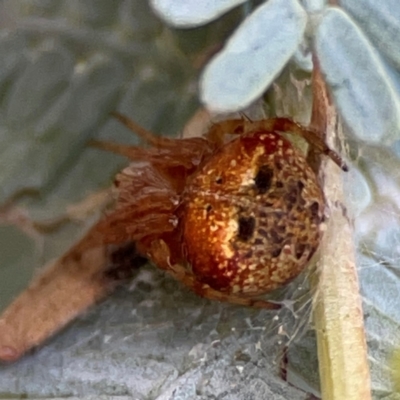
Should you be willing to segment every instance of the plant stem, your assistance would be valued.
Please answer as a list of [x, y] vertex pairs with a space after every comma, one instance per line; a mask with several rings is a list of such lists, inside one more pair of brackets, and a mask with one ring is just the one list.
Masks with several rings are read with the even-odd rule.
[[[322, 398], [326, 400], [371, 400], [370, 378], [363, 319], [362, 304], [359, 288], [352, 228], [344, 206], [345, 199], [342, 181], [342, 172], [328, 159], [321, 164], [320, 175], [327, 202], [329, 213], [326, 230], [320, 249], [321, 254], [317, 274], [312, 283], [317, 292], [314, 301], [314, 321], [317, 339]], [[330, 145], [337, 133], [337, 115], [334, 107], [331, 103], [315, 56], [313, 83], [314, 100], [311, 126], [327, 134], [326, 140]]]

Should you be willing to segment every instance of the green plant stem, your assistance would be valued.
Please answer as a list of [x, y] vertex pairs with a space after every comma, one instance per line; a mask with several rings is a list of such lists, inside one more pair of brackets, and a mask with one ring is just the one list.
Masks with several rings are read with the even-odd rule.
[[[342, 172], [331, 162], [327, 160], [321, 165], [320, 174], [327, 202], [329, 215], [326, 225], [326, 231], [320, 247], [321, 254], [316, 276], [312, 283], [316, 292], [314, 303], [314, 322], [317, 338], [319, 366], [322, 396], [323, 400], [371, 400], [370, 379], [363, 319], [362, 304], [359, 288], [352, 228], [344, 206], [344, 195], [342, 183]], [[328, 145], [337, 133], [337, 115], [327, 96], [326, 88], [316, 63], [316, 71], [314, 75], [314, 101], [312, 125], [327, 133]]]

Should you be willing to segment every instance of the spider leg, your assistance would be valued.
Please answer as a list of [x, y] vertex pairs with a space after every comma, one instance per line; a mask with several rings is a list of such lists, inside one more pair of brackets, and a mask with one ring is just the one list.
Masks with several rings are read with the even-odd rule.
[[144, 161], [150, 163], [154, 166], [158, 166], [162, 168], [175, 167], [180, 166], [190, 171], [199, 164], [203, 158], [212, 152], [212, 144], [202, 138], [191, 138], [189, 139], [179, 139], [171, 141], [169, 147], [162, 147], [146, 149], [136, 146], [98, 140], [91, 140], [89, 143], [90, 146], [124, 156], [133, 161]]
[[218, 143], [205, 139], [207, 138], [197, 137], [182, 139], [160, 137], [147, 130], [129, 118], [117, 112], [110, 113], [127, 127], [152, 146], [150, 149], [144, 149], [140, 147], [131, 145], [120, 144], [112, 142], [97, 140], [91, 140], [88, 145], [107, 151], [113, 152], [124, 156], [133, 161], [147, 161], [156, 164], [167, 164], [181, 165], [185, 168], [190, 169], [198, 165], [203, 158], [212, 153]]
[[171, 139], [158, 136], [144, 128], [131, 119], [124, 115], [115, 111], [110, 113], [111, 115], [124, 125], [130, 130], [136, 134], [145, 141], [153, 146], [157, 147], [161, 147], [167, 145], [172, 141], [177, 139]]
[[290, 132], [302, 137], [317, 151], [328, 156], [344, 171], [348, 171], [348, 167], [342, 158], [336, 152], [329, 148], [320, 136], [315, 132], [302, 126], [287, 118], [272, 118], [253, 122], [254, 129], [263, 129], [273, 131]]
[[224, 139], [225, 135], [230, 134], [236, 135], [237, 134], [243, 134], [244, 132], [246, 121], [249, 122], [243, 118], [239, 119], [233, 119], [217, 122], [212, 124], [209, 130], [205, 136], [209, 140], [214, 143], [221, 145], [224, 143]]
[[149, 156], [145, 149], [136, 146], [116, 143], [107, 141], [97, 140], [89, 140], [89, 146], [124, 156], [131, 160], [140, 161], [148, 161]]
[[174, 154], [179, 156], [179, 153], [184, 149], [186, 153], [198, 152], [198, 146], [209, 147], [210, 143], [203, 139], [198, 137], [182, 139], [180, 138], [169, 138], [158, 136], [144, 128], [128, 117], [118, 112], [113, 112], [110, 114], [114, 117], [129, 129], [135, 133], [141, 138], [154, 147], [169, 150]]
[[211, 139], [216, 138], [220, 140], [226, 134], [239, 135], [247, 132], [251, 130], [256, 130], [261, 129], [269, 131], [273, 131], [290, 132], [298, 135], [304, 138], [316, 150], [320, 153], [324, 154], [331, 158], [343, 171], [348, 171], [348, 167], [344, 161], [336, 152], [329, 148], [320, 136], [315, 132], [302, 126], [287, 118], [275, 118], [253, 121], [242, 118], [243, 119], [233, 119], [220, 122], [213, 125], [210, 130], [209, 134]]
[[127, 241], [137, 241], [146, 236], [160, 234], [161, 230], [163, 233], [172, 232], [175, 228], [177, 223], [176, 216], [171, 213], [162, 213], [158, 210], [147, 216], [142, 215], [132, 210], [127, 210], [119, 209], [108, 216], [97, 224], [96, 223], [95, 229], [92, 233], [90, 239], [82, 243], [79, 249], [82, 252], [92, 247], [113, 244], [123, 243]]
[[170, 253], [167, 245], [162, 239], [157, 241], [153, 241], [149, 250], [152, 261], [159, 267], [164, 270], [198, 295], [205, 298], [213, 300], [226, 302], [246, 306], [269, 309], [279, 309], [280, 305], [259, 299], [251, 298], [228, 293], [224, 293], [214, 289], [198, 280], [194, 274], [183, 266], [179, 264], [170, 264]]

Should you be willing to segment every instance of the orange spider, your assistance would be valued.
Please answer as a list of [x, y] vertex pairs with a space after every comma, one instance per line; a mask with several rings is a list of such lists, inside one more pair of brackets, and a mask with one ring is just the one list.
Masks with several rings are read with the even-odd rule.
[[[278, 132], [289, 132], [303, 136], [317, 151], [326, 154], [344, 170], [348, 170], [338, 155], [327, 147], [318, 135], [286, 118], [278, 118], [256, 121], [233, 119], [214, 124], [203, 137], [182, 139], [159, 138], [120, 114], [113, 113], [118, 119], [151, 145], [147, 148], [94, 141], [95, 146], [124, 155], [133, 162], [117, 175], [115, 182], [116, 194], [115, 208], [89, 230], [85, 236], [54, 265], [45, 270], [9, 307], [0, 318], [0, 360], [14, 361], [29, 349], [37, 345], [114, 288], [125, 271], [142, 264], [146, 257], [202, 297], [248, 306], [275, 308], [279, 306], [256, 297], [286, 284], [303, 270], [318, 247], [322, 233], [320, 227], [324, 219], [325, 202], [323, 193], [316, 176], [303, 155]], [[129, 244], [116, 249], [114, 245]]]

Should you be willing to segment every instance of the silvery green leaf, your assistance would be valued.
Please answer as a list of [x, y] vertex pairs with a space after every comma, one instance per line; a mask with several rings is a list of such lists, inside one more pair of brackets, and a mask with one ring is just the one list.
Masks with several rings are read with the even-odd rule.
[[7, 35], [0, 41], [0, 53], [3, 57], [0, 57], [0, 89], [3, 94], [5, 93], [4, 86], [18, 73], [24, 69], [27, 62], [27, 56], [26, 52], [20, 51], [16, 51], [16, 49], [23, 49], [26, 47], [27, 39], [22, 35]]
[[340, 3], [342, 8], [348, 12], [365, 32], [367, 33], [377, 48], [381, 52], [396, 64], [397, 68], [400, 68], [400, 48], [399, 44], [400, 32], [400, 5], [398, 0], [382, 0], [378, 1], [370, 0], [342, 0]]
[[357, 216], [364, 211], [366, 207], [370, 204], [372, 200], [372, 196], [371, 189], [367, 181], [357, 168], [352, 168], [345, 176], [343, 180], [345, 192], [347, 193], [347, 199], [346, 206], [349, 213], [353, 218]]
[[302, 3], [303, 6], [307, 12], [319, 12], [325, 7], [326, 7], [327, 0], [303, 0]]
[[[1, 284], [0, 299], [0, 309], [2, 309], [5, 303], [9, 301], [9, 298], [15, 297], [20, 291], [24, 289], [25, 284], [32, 276], [33, 268], [26, 268], [26, 265], [31, 264], [38, 265], [39, 255], [34, 242], [20, 230], [15, 227], [11, 227], [6, 225], [0, 225], [0, 245], [2, 249], [0, 253], [0, 280]], [[20, 279], [15, 279], [16, 274]]]
[[380, 61], [371, 45], [357, 25], [341, 10], [330, 8], [325, 14], [316, 32], [316, 49], [326, 81], [329, 84], [338, 107], [347, 124], [355, 135], [362, 139], [375, 142], [389, 142], [398, 137], [400, 124], [400, 111], [399, 100]]
[[201, 80], [201, 98], [205, 105], [213, 111], [222, 112], [237, 111], [247, 106], [264, 92], [295, 52], [302, 39], [307, 19], [306, 13], [296, 0], [271, 0], [257, 8], [241, 25], [232, 36], [223, 50], [213, 58], [206, 68]]
[[151, 0], [151, 3], [156, 13], [168, 23], [176, 27], [185, 28], [200, 26], [205, 24], [217, 18], [227, 12], [231, 9], [247, 1], [248, 0], [188, 0], [184, 1], [168, 0]]
[[[36, 59], [27, 67], [13, 86], [8, 96], [6, 115], [9, 124], [21, 126], [25, 126], [30, 122], [37, 117], [39, 110], [45, 110], [49, 107], [68, 85], [68, 81], [73, 72], [74, 66], [72, 56], [66, 49], [61, 48], [56, 50], [49, 50], [38, 55]], [[46, 76], [46, 80], [39, 79], [40, 76]]]
[[[399, 347], [400, 337], [400, 316], [398, 310], [398, 304], [399, 282], [397, 263], [393, 265], [374, 257], [371, 252], [368, 256], [364, 255], [360, 255], [358, 259], [359, 267], [359, 276], [361, 284], [361, 291], [364, 300], [363, 305], [363, 309], [365, 317], [365, 327], [367, 334], [367, 343], [369, 351], [369, 357], [371, 377], [371, 383], [373, 394], [373, 399], [382, 399], [395, 400], [399, 398], [399, 393], [394, 391], [393, 384], [393, 371], [391, 370], [394, 350]], [[396, 233], [396, 242], [391, 241], [392, 246], [398, 246], [399, 232]]]
[[[371, 371], [371, 384], [373, 391], [373, 399], [394, 399], [399, 398], [393, 392], [391, 364], [394, 349], [399, 347], [400, 339], [400, 316], [398, 304], [398, 294], [400, 290], [400, 277], [399, 270], [400, 249], [399, 245], [400, 233], [400, 179], [397, 173], [400, 167], [399, 158], [393, 149], [379, 144], [362, 143], [358, 152], [359, 168], [364, 175], [345, 183], [350, 195], [350, 211], [354, 216], [355, 237], [358, 250], [358, 264], [359, 276], [365, 319], [365, 326]], [[358, 201], [358, 209], [354, 213], [355, 205], [354, 201]], [[366, 183], [368, 188], [357, 187]], [[349, 188], [348, 184], [353, 185], [353, 189]]]
[[[4, 145], [1, 150], [0, 167], [2, 171], [0, 178], [0, 198], [5, 199], [14, 191], [29, 187], [39, 189], [54, 181], [68, 161], [78, 157], [88, 139], [101, 116], [107, 113], [115, 99], [123, 79], [123, 73], [115, 61], [105, 58], [99, 62], [89, 63], [79, 72], [73, 71], [72, 61], [64, 55], [69, 52], [49, 51], [41, 54], [37, 61], [28, 66], [18, 79], [16, 79], [6, 99], [5, 121], [0, 126], [0, 134]], [[15, 157], [15, 150], [20, 157]]]

